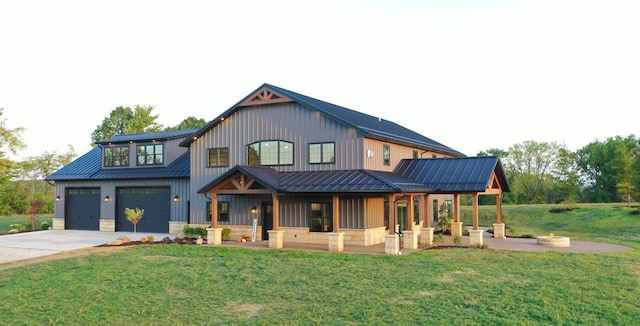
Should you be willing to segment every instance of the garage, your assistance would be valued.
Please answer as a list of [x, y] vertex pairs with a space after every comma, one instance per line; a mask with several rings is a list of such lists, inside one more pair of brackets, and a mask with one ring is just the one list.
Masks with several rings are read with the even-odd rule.
[[98, 231], [100, 226], [100, 188], [69, 188], [66, 192], [66, 196], [65, 229], [90, 230]]
[[128, 187], [126, 188], [118, 188], [116, 191], [117, 195], [116, 202], [116, 231], [126, 231], [133, 232], [134, 230], [132, 222], [128, 221], [124, 212], [125, 208], [137, 208], [144, 209], [144, 213], [141, 219], [137, 224], [136, 229], [137, 232], [144, 232], [169, 233], [170, 207], [171, 201], [169, 187]]

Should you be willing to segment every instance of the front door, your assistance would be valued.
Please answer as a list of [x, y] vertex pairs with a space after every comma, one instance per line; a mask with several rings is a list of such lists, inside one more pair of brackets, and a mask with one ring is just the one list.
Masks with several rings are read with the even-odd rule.
[[273, 229], [273, 203], [271, 202], [263, 202], [262, 205], [262, 237], [263, 241], [265, 240], [269, 240], [268, 233], [267, 231]]

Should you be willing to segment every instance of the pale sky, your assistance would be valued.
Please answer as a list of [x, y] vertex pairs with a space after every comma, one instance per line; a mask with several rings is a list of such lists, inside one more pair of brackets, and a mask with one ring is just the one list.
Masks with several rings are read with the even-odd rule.
[[117, 106], [153, 105], [160, 124], [173, 127], [189, 116], [211, 120], [265, 82], [400, 124], [470, 156], [491, 148], [505, 149], [525, 141], [558, 142], [572, 151], [613, 136], [640, 135], [640, 1], [539, 0], [527, 1], [424, 0], [400, 1], [189, 1], [138, 1], [0, 0], [0, 105], [7, 128], [26, 127], [22, 137], [29, 148], [12, 157], [20, 159], [49, 152], [64, 153], [70, 144], [80, 156], [90, 149], [91, 134]]

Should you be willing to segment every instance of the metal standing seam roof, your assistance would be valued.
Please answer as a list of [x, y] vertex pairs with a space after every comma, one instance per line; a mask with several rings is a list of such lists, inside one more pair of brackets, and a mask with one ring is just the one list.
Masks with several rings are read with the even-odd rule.
[[116, 135], [109, 139], [101, 141], [95, 143], [101, 145], [106, 144], [115, 144], [122, 143], [139, 142], [160, 141], [164, 141], [174, 139], [183, 138], [191, 135], [198, 131], [198, 129], [185, 129], [183, 130], [162, 131], [156, 132], [139, 133], [131, 134], [122, 134]]
[[350, 126], [358, 130], [366, 136], [409, 144], [417, 147], [426, 148], [456, 156], [464, 157], [464, 154], [420, 134], [399, 125], [393, 122], [340, 106], [323, 101], [278, 87], [265, 83], [252, 92], [233, 106], [211, 121], [201, 129], [194, 133], [192, 138], [183, 140], [180, 145], [188, 147], [195, 137], [201, 136], [220, 122], [223, 118], [228, 116], [240, 109], [239, 105], [255, 93], [263, 88], [267, 88], [291, 99], [309, 108], [320, 112], [342, 123]]
[[495, 156], [484, 156], [482, 157], [450, 158], [406, 159], [401, 161], [394, 170], [394, 172], [423, 184], [439, 193], [468, 192], [481, 192], [485, 191], [495, 172], [503, 191], [510, 192], [510, 187], [499, 158]]
[[134, 179], [156, 179], [179, 178], [190, 178], [190, 151], [184, 153], [177, 159], [166, 167], [123, 168], [115, 168], [101, 169], [101, 153], [102, 147], [95, 147], [91, 151], [58, 170], [46, 178], [45, 181], [60, 181], [111, 180]]
[[198, 193], [203, 193], [222, 182], [236, 173], [242, 173], [251, 177], [264, 186], [277, 192], [288, 193], [358, 192], [387, 192], [391, 193], [404, 191], [425, 192], [429, 190], [424, 185], [399, 175], [389, 172], [365, 170], [338, 170], [316, 171], [279, 172], [269, 167], [253, 166], [236, 166], [216, 178], [198, 190]]

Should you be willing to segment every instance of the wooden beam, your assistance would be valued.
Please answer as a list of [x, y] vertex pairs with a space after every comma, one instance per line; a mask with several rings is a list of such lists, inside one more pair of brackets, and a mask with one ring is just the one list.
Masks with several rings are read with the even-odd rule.
[[430, 228], [431, 226], [431, 221], [433, 217], [431, 216], [430, 215], [432, 211], [431, 207], [430, 198], [428, 194], [425, 194], [423, 198], [424, 202], [423, 203], [424, 210], [422, 218], [423, 218], [424, 224], [423, 224], [425, 228]]
[[455, 194], [454, 195], [453, 205], [454, 217], [454, 221], [456, 222], [460, 222], [460, 195], [461, 194], [457, 193]]
[[273, 202], [273, 230], [278, 231], [279, 229], [279, 222], [280, 218], [279, 213], [280, 213], [279, 204], [279, 197], [276, 193], [272, 194]]
[[214, 229], [218, 227], [218, 197], [217, 193], [210, 193], [212, 199], [211, 204], [211, 211], [212, 217], [211, 215], [212, 224], [212, 228], [214, 228]]
[[333, 232], [337, 233], [338, 232], [339, 232], [340, 219], [339, 208], [339, 196], [335, 195], [334, 194], [332, 198], [333, 204], [333, 210], [332, 214], [333, 218]]
[[394, 194], [389, 194], [388, 196], [389, 208], [389, 234], [396, 234], [395, 227], [396, 229], [396, 209], [394, 199]]
[[414, 221], [414, 202], [413, 204], [414, 199], [414, 195], [410, 194], [412, 195], [408, 195], [407, 204], [407, 228], [409, 231], [413, 231]]
[[500, 194], [501, 195], [496, 195], [496, 211], [497, 223], [502, 223], [502, 195]]
[[475, 192], [474, 194], [473, 192], [473, 230], [478, 230], [479, 228], [479, 193]]

